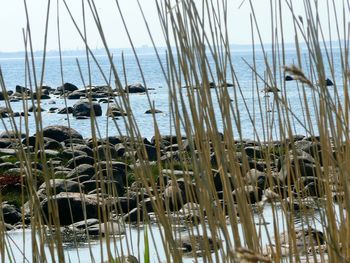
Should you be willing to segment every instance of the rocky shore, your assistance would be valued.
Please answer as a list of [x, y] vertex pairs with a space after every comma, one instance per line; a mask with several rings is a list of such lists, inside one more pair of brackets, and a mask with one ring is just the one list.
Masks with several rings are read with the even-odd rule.
[[[63, 126], [50, 126], [43, 129], [42, 149], [36, 150], [39, 144], [37, 134], [27, 137], [10, 131], [0, 134], [0, 189], [4, 200], [1, 205], [4, 225], [8, 231], [30, 225], [33, 200], [39, 201], [44, 224], [58, 223], [63, 226], [62, 231], [73, 231], [83, 239], [87, 232], [92, 236], [102, 236], [106, 233], [118, 235], [124, 234], [124, 224], [135, 224], [156, 221], [155, 207], [161, 207], [176, 224], [186, 227], [195, 225], [206, 219], [207, 213], [200, 205], [195, 179], [189, 165], [197, 152], [188, 138], [172, 136], [162, 136], [158, 144], [153, 140], [113, 136], [102, 139], [83, 138], [76, 130]], [[252, 207], [261, 206], [268, 202], [279, 202], [288, 210], [314, 209], [318, 207], [317, 200], [322, 200], [325, 195], [322, 189], [322, 175], [325, 169], [322, 165], [322, 150], [317, 137], [295, 136], [285, 141], [266, 144], [250, 140], [235, 141], [234, 155], [245, 185], [240, 188], [235, 174], [228, 175], [234, 203], [238, 202], [238, 195], [243, 193]], [[212, 204], [226, 211], [224, 197], [225, 193], [224, 184], [219, 170], [213, 168], [211, 174], [202, 174], [203, 179], [209, 179], [217, 195], [217, 200], [212, 200]], [[135, 177], [138, 169], [142, 169], [144, 159], [149, 167], [154, 167], [152, 176], [155, 181], [156, 189]], [[318, 244], [324, 246], [326, 239], [323, 233], [314, 229], [300, 231], [300, 237], [311, 236], [310, 244]], [[180, 243], [179, 248], [184, 252], [200, 253], [200, 248]], [[28, 196], [27, 183], [33, 184], [36, 191], [35, 198]], [[217, 167], [217, 159], [213, 148], [209, 157], [212, 167]], [[337, 180], [336, 166], [326, 170], [334, 173], [329, 182], [336, 184]], [[156, 161], [160, 161], [165, 167], [172, 162], [174, 168], [157, 170]], [[20, 202], [13, 195], [18, 197], [22, 192], [28, 201], [21, 207]], [[336, 202], [343, 194], [334, 192]], [[27, 160], [33, 160], [29, 163], [24, 160], [23, 151], [27, 154]]]

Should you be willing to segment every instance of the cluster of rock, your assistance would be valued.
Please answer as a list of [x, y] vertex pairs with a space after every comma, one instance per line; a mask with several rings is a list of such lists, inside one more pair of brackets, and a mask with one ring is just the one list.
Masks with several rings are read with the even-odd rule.
[[[65, 98], [69, 100], [80, 100], [72, 106], [62, 108], [52, 107], [47, 110], [52, 113], [63, 114], [71, 114], [78, 119], [87, 118], [94, 116], [101, 116], [102, 112], [101, 103], [111, 103], [105, 115], [111, 117], [125, 116], [126, 112], [120, 107], [115, 104], [114, 98], [120, 95], [121, 90], [113, 89], [109, 86], [98, 86], [86, 87], [83, 89], [78, 89], [78, 87], [70, 83], [63, 83], [65, 84], [54, 89], [48, 86], [43, 86], [37, 91], [32, 91], [31, 89], [17, 85], [14, 91], [0, 92], [0, 100], [7, 100], [11, 102], [15, 102], [23, 99], [44, 100], [55, 98]], [[8, 107], [0, 107], [0, 114], [2, 118], [23, 116], [27, 113], [30, 117], [30, 112], [38, 111], [38, 106], [32, 105], [24, 112], [12, 112]], [[124, 92], [132, 94], [139, 93], [143, 94], [148, 91], [142, 84], [136, 83], [125, 87]], [[145, 112], [146, 113], [162, 113], [158, 110], [152, 109]], [[55, 100], [51, 100], [48, 104], [55, 104]], [[41, 112], [46, 110], [41, 107]]]
[[[137, 180], [129, 186], [129, 176], [134, 174], [137, 169], [142, 169], [142, 160], [166, 162], [180, 161], [184, 162], [184, 155], [191, 160], [199, 153], [188, 138], [179, 138], [175, 136], [163, 136], [159, 142], [145, 139], [136, 141], [126, 137], [111, 137], [96, 140], [83, 138], [76, 130], [62, 126], [51, 126], [43, 129], [43, 148], [36, 153], [41, 160], [46, 160], [53, 173], [50, 177], [42, 165], [33, 162], [31, 173], [37, 176], [33, 179], [38, 185], [37, 195], [45, 223], [54, 223], [94, 235], [103, 235], [106, 229], [112, 229], [115, 234], [123, 233], [122, 224], [156, 220], [155, 209], [160, 208], [171, 212], [168, 218], [183, 225], [200, 223], [211, 211], [205, 211], [199, 202], [201, 193], [192, 171], [174, 170], [163, 170], [158, 173], [157, 189]], [[240, 174], [226, 174], [227, 182], [223, 180], [222, 171], [212, 169], [210, 174], [203, 173], [199, 177], [205, 180], [209, 180], [209, 184], [216, 193], [217, 200], [212, 200], [213, 205], [220, 208], [227, 213], [233, 210], [227, 209], [226, 190], [230, 189], [233, 201], [236, 203], [244, 198], [251, 204], [259, 204], [271, 201], [279, 201], [292, 211], [304, 208], [314, 208], [314, 199], [324, 196], [320, 174], [323, 174], [321, 145], [317, 137], [295, 136], [287, 141], [267, 145], [249, 140], [235, 142], [233, 154], [240, 169]], [[19, 161], [15, 163], [7, 162], [8, 155], [16, 155], [15, 144], [18, 148], [18, 142], [13, 138], [13, 134], [5, 133], [0, 136], [0, 170], [3, 171], [0, 181], [9, 176], [26, 176]], [[5, 223], [12, 225], [30, 223], [30, 202], [24, 204], [25, 215], [21, 216], [21, 210], [7, 203], [1, 204]], [[37, 142], [37, 136], [31, 136], [21, 141], [27, 152], [33, 152]], [[212, 167], [218, 166], [218, 159], [213, 149], [209, 157]], [[244, 184], [240, 186], [237, 176], [242, 176]], [[14, 185], [2, 186], [2, 191], [6, 191]], [[186, 245], [182, 250], [194, 250]], [[43, 173], [47, 178], [56, 178], [43, 180]], [[97, 227], [102, 221], [105, 226]], [[226, 146], [228, 155], [230, 147]]]

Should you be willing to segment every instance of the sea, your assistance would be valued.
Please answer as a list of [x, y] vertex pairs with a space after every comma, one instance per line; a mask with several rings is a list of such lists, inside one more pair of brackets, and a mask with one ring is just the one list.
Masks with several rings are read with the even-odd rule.
[[[292, 124], [292, 133], [306, 135], [317, 134], [317, 119], [318, 113], [315, 109], [317, 104], [313, 98], [316, 91], [302, 85], [296, 81], [290, 81], [283, 84], [283, 66], [298, 65], [298, 57], [295, 50], [291, 48], [284, 51], [284, 56], [269, 49], [264, 50], [258, 49], [254, 52], [248, 48], [231, 51], [231, 59], [232, 69], [227, 70], [227, 83], [234, 83], [235, 87], [229, 87], [228, 91], [233, 109], [232, 120], [235, 120], [234, 115], [239, 116], [240, 121], [239, 125], [233, 121], [234, 135], [240, 138], [267, 140], [272, 138], [277, 139], [281, 137], [275, 101], [277, 95], [279, 101], [283, 96], [288, 102], [288, 107], [284, 107]], [[116, 50], [113, 54], [113, 62], [122, 85], [142, 83], [149, 89], [149, 98], [144, 94], [131, 94], [129, 98], [132, 111], [142, 137], [152, 138], [154, 134], [154, 121], [151, 114], [144, 114], [151, 107], [150, 103], [162, 113], [156, 115], [157, 127], [162, 135], [174, 134], [174, 117], [171, 113], [169, 90], [173, 88], [166, 82], [167, 66], [167, 53], [161, 48], [157, 57], [152, 48], [136, 50], [137, 56], [130, 50]], [[55, 88], [66, 82], [72, 83], [81, 89], [88, 85], [110, 85], [115, 88], [114, 78], [108, 57], [103, 51], [99, 50], [96, 55], [94, 60], [90, 55], [88, 60], [85, 53], [81, 51], [63, 52], [62, 60], [57, 52], [48, 52], [44, 67], [43, 84]], [[42, 53], [36, 52], [33, 60], [26, 64], [23, 53], [6, 54], [0, 52], [0, 65], [5, 85], [1, 89], [14, 90], [17, 85], [34, 87], [33, 64], [35, 70], [38, 83], [41, 76], [43, 63]], [[66, 101], [59, 97], [52, 96], [51, 100], [42, 100], [42, 127], [59, 124], [68, 125], [77, 130], [85, 137], [91, 136], [91, 121], [87, 119], [83, 120], [78, 120], [71, 116], [57, 114], [47, 111], [52, 107], [63, 108], [66, 102], [70, 107], [78, 101], [72, 100]], [[327, 87], [334, 104], [339, 99], [341, 104], [344, 95], [341, 62], [341, 48], [332, 48], [332, 60], [328, 59], [329, 54], [324, 50], [325, 75], [336, 84], [336, 90], [333, 86]], [[108, 105], [101, 103], [103, 115], [96, 118], [97, 131], [101, 137], [116, 135], [127, 135], [127, 130], [123, 118], [114, 122], [105, 115]], [[315, 84], [316, 89], [318, 80], [315, 74], [312, 58], [306, 47], [301, 50], [302, 67], [304, 72]], [[212, 101], [218, 132], [224, 132], [222, 116], [220, 112], [220, 104], [215, 89], [211, 89]], [[33, 114], [26, 123], [22, 117], [16, 118], [17, 128], [23, 132], [26, 126], [30, 133], [34, 134], [36, 130], [35, 120]], [[215, 62], [208, 53], [208, 67], [212, 75], [209, 81], [216, 82]], [[23, 112], [25, 104], [21, 101], [11, 103], [12, 111]], [[11, 119], [3, 119], [0, 130], [12, 129]], [[187, 107], [188, 90], [180, 87], [183, 83], [175, 89], [183, 95]], [[267, 85], [275, 87], [281, 91], [276, 94], [265, 92]], [[268, 78], [269, 74], [276, 76], [274, 85]], [[306, 117], [312, 121], [310, 126], [305, 128]], [[309, 113], [305, 113], [305, 104], [310, 108]], [[6, 106], [4, 101], [0, 101], [0, 106]], [[28, 106], [32, 105], [32, 101], [27, 100]], [[180, 108], [182, 103], [178, 101]]]

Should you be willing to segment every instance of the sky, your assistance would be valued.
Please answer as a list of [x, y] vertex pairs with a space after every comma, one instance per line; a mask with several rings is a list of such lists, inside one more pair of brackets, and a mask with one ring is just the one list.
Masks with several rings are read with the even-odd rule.
[[[23, 35], [22, 31], [27, 22], [24, 5], [24, 0], [0, 0], [0, 52], [23, 51], [24, 47]], [[122, 23], [115, 0], [95, 0], [109, 47], [114, 48], [129, 48], [130, 44]], [[240, 7], [242, 0], [228, 0], [228, 33], [231, 44], [251, 44], [250, 15], [252, 11], [248, 0]], [[137, 4], [137, 0], [118, 0], [134, 45], [138, 47], [151, 44], [150, 39]], [[34, 50], [43, 50], [47, 6], [48, 0], [26, 0]], [[58, 0], [59, 4], [61, 40], [62, 50], [84, 49], [84, 44], [70, 18], [62, 0]], [[252, 0], [263, 41], [267, 43], [271, 42], [271, 32], [270, 1], [274, 2], [277, 0]], [[164, 46], [164, 39], [156, 9], [155, 0], [139, 0], [152, 31], [153, 36], [158, 46]], [[47, 50], [58, 50], [57, 23], [57, 0], [51, 0]], [[99, 48], [103, 46], [91, 14], [87, 9], [86, 14], [88, 41], [91, 48]], [[282, 11], [286, 42], [293, 42], [295, 36], [290, 13], [288, 7], [283, 3]], [[82, 29], [82, 0], [65, 0], [78, 24]], [[331, 0], [321, 0], [319, 8], [319, 13], [324, 24], [327, 20], [326, 2]], [[293, 0], [295, 13], [303, 17], [303, 0]], [[332, 38], [335, 38], [335, 23], [331, 23]], [[329, 29], [326, 24], [324, 28], [327, 34]], [[198, 5], [203, 1], [194, 0]], [[343, 0], [335, 0], [340, 5]], [[337, 17], [341, 10], [339, 5]], [[331, 17], [336, 16], [331, 13]]]

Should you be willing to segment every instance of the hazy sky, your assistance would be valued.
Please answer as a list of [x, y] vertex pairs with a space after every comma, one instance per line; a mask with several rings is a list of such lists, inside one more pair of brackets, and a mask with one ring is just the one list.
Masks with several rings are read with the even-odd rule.
[[[26, 19], [23, 0], [0, 0], [0, 31], [1, 35], [0, 44], [0, 52], [17, 51], [24, 49], [22, 30], [26, 25]], [[103, 25], [109, 47], [114, 48], [130, 46], [128, 39], [122, 24], [115, 0], [95, 0]], [[238, 8], [242, 0], [228, 0], [229, 32], [230, 42], [234, 44], [251, 44], [250, 21], [251, 8], [250, 10], [249, 0], [240, 8]], [[138, 7], [136, 0], [119, 0], [123, 12], [135, 46], [150, 45], [150, 41]], [[43, 50], [43, 44], [46, 14], [48, 0], [27, 0], [28, 9], [33, 41], [34, 50]], [[65, 50], [72, 49], [83, 48], [84, 45], [76, 31], [64, 5], [62, 0], [59, 0], [60, 4], [60, 20], [62, 48]], [[270, 8], [270, 0], [253, 0], [257, 17], [264, 41], [268, 43], [271, 39]], [[154, 0], [140, 0], [153, 35], [158, 45], [164, 45], [162, 32], [159, 23]], [[56, 17], [57, 7], [56, 0], [51, 1], [50, 22], [48, 40], [48, 50], [58, 49], [57, 32], [57, 22]], [[101, 42], [90, 12], [87, 11], [87, 15], [88, 40], [91, 47], [102, 47]], [[292, 42], [294, 38], [292, 23], [288, 8], [285, 5], [283, 8], [286, 39], [287, 42]], [[73, 14], [80, 26], [82, 25], [82, 4], [81, 0], [66, 0]], [[322, 0], [319, 9], [320, 15], [324, 23], [327, 22], [326, 4], [327, 0]], [[303, 15], [303, 7], [302, 0], [292, 0], [297, 14]], [[336, 0], [340, 4], [343, 0]], [[200, 0], [194, 0], [200, 4]]]

